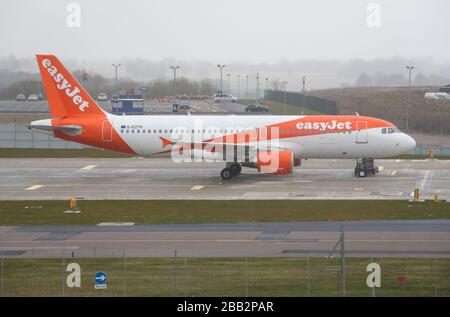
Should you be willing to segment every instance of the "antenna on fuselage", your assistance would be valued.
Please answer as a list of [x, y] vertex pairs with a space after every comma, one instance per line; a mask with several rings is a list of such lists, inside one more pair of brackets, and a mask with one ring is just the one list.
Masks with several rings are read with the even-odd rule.
[[355, 112], [356, 117], [357, 116], [359, 116], [361, 115], [357, 112]]

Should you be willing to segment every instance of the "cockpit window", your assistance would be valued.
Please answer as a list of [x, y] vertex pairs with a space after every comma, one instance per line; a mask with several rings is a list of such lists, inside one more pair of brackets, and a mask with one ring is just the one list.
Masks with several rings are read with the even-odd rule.
[[388, 128], [388, 133], [391, 134], [395, 132], [393, 128]]
[[382, 128], [382, 134], [386, 134], [386, 130], [388, 130], [386, 128]]

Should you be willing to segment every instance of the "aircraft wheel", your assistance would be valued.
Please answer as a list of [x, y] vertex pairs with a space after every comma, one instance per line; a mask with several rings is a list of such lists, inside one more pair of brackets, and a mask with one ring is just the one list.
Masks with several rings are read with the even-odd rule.
[[361, 177], [366, 177], [366, 171], [363, 169], [359, 171], [358, 176]]
[[228, 180], [232, 178], [233, 176], [233, 174], [230, 168], [224, 168], [221, 172], [221, 178], [225, 180]]

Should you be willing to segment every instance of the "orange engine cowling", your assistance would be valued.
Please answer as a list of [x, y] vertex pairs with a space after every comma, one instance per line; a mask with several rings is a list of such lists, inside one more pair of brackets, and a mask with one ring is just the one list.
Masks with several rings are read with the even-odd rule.
[[294, 165], [294, 153], [290, 151], [268, 151], [266, 152], [258, 152], [257, 157], [256, 167], [258, 168], [258, 172], [262, 173], [277, 174], [288, 174], [292, 173]]

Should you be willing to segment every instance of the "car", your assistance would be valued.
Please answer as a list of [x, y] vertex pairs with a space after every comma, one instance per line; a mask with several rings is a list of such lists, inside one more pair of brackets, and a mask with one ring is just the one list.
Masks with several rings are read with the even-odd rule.
[[250, 104], [246, 106], [245, 111], [246, 112], [268, 112], [269, 110], [269, 109], [259, 104]]
[[181, 111], [187, 111], [191, 110], [191, 107], [188, 102], [184, 101], [181, 101], [178, 106], [178, 110]]
[[107, 95], [104, 93], [100, 93], [97, 97], [97, 101], [107, 101], [108, 99]]
[[16, 97], [16, 101], [26, 101], [26, 96], [23, 94], [18, 94]]
[[237, 102], [237, 98], [229, 94], [225, 94], [217, 93], [219, 94], [214, 94], [214, 96], [213, 98], [215, 103], [224, 102], [230, 102], [235, 103]]
[[39, 101], [39, 96], [36, 94], [30, 94], [27, 99], [27, 101]]
[[424, 99], [429, 100], [446, 100], [450, 99], [450, 94], [449, 94], [445, 92], [426, 92], [424, 96]]
[[39, 101], [43, 100], [43, 95], [41, 93], [37, 93], [34, 95], [38, 95], [37, 96], [39, 100]]

